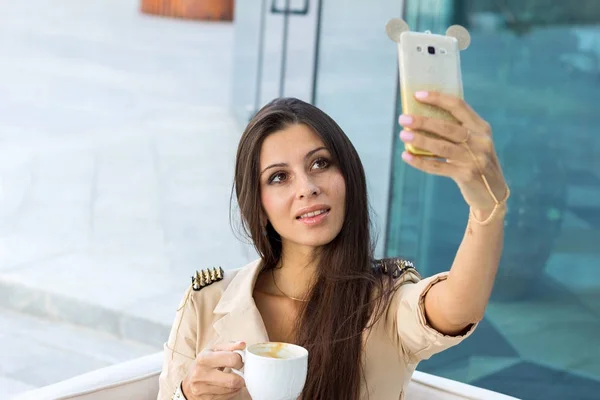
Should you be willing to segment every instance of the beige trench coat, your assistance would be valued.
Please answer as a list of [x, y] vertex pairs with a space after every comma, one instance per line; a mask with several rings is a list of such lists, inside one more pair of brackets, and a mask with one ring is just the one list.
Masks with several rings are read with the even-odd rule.
[[[232, 341], [244, 341], [248, 345], [269, 340], [261, 315], [253, 300], [253, 287], [260, 272], [261, 260], [257, 260], [238, 270], [225, 271], [224, 279], [194, 292], [190, 286], [180, 304], [168, 340], [164, 346], [164, 362], [159, 381], [160, 385], [158, 400], [171, 400], [176, 387], [180, 384], [198, 353], [219, 343], [228, 343]], [[385, 313], [364, 337], [365, 343], [364, 363], [365, 378], [363, 382], [361, 398], [375, 400], [404, 399], [403, 394], [419, 361], [427, 359], [434, 354], [458, 344], [474, 331], [476, 324], [463, 336], [445, 336], [427, 325], [423, 305], [424, 296], [431, 286], [447, 277], [447, 273], [442, 273], [420, 280], [417, 274], [409, 270], [400, 277], [402, 284], [395, 294]], [[249, 394], [243, 389], [234, 400], [250, 400]]]

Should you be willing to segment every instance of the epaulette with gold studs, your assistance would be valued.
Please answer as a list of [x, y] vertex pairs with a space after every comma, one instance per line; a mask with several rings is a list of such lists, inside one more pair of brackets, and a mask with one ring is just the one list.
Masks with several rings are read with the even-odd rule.
[[224, 271], [221, 267], [215, 268], [211, 268], [203, 269], [196, 271], [195, 275], [191, 277], [192, 279], [192, 288], [194, 291], [198, 291], [205, 287], [210, 285], [215, 282], [222, 280], [224, 275]]
[[400, 277], [410, 270], [414, 272], [420, 276], [417, 271], [412, 261], [400, 258], [384, 258], [386, 259], [375, 260], [373, 264], [373, 269], [376, 274], [383, 274], [391, 276], [394, 280]]

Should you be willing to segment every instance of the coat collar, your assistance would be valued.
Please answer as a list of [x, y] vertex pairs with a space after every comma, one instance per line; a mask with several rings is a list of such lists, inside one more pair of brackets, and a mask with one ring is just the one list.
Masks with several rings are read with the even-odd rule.
[[261, 315], [255, 304], [253, 296], [253, 292], [256, 281], [262, 269], [262, 264], [260, 258], [241, 268], [233, 278], [223, 293], [219, 302], [214, 310], [214, 314], [224, 314], [223, 317], [216, 321], [213, 325], [222, 342], [237, 341], [244, 341], [247, 345], [269, 341], [268, 335]]

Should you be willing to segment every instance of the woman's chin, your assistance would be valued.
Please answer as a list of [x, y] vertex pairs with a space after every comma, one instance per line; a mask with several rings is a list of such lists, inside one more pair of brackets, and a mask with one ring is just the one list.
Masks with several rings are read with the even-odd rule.
[[337, 233], [329, 232], [312, 232], [298, 237], [293, 237], [288, 240], [298, 245], [310, 247], [318, 247], [326, 245], [330, 243], [337, 235]]

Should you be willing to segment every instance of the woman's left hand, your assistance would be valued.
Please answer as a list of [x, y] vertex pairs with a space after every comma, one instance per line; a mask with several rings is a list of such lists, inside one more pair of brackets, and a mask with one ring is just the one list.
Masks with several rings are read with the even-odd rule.
[[[484, 120], [462, 99], [438, 92], [417, 92], [415, 96], [417, 100], [446, 110], [456, 118], [456, 123], [440, 119], [410, 115], [401, 115], [399, 123], [411, 131], [403, 130], [400, 135], [401, 140], [418, 148], [427, 150], [440, 158], [414, 155], [405, 151], [401, 156], [409, 165], [428, 173], [452, 178], [458, 185], [465, 200], [475, 213], [486, 219], [496, 205], [481, 176], [484, 175], [496, 199], [501, 202], [506, 198], [508, 190], [496, 153], [492, 139], [492, 131], [490, 125]], [[439, 138], [429, 137], [417, 131], [424, 131], [436, 134]]]

